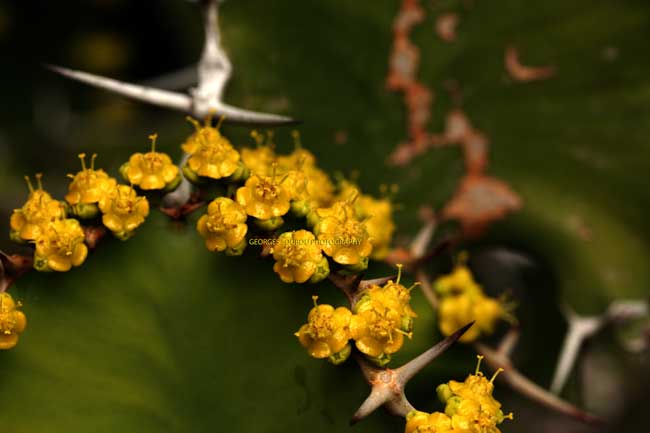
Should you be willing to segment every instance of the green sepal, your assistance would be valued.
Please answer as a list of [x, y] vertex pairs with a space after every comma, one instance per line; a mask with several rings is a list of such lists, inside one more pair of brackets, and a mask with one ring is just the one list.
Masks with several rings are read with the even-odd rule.
[[238, 256], [242, 255], [247, 245], [247, 241], [245, 237], [240, 243], [235, 246], [231, 248], [227, 248], [224, 253], [229, 256]]
[[309, 283], [315, 284], [323, 280], [329, 276], [330, 272], [329, 262], [326, 257], [322, 257], [314, 274], [309, 278]]
[[283, 218], [278, 216], [279, 217], [272, 217], [268, 219], [263, 220], [257, 219], [253, 219], [256, 226], [266, 231], [272, 231], [280, 227], [284, 222]]
[[347, 344], [343, 349], [336, 353], [327, 357], [328, 361], [334, 365], [338, 365], [346, 361], [349, 357], [351, 353], [351, 348], [350, 344]]

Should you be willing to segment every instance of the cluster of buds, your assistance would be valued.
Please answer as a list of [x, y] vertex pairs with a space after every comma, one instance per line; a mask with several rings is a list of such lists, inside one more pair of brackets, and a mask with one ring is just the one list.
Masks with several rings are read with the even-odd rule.
[[400, 284], [401, 269], [396, 281], [389, 281], [382, 286], [373, 284], [365, 288], [358, 296], [358, 300], [350, 310], [344, 307], [335, 308], [330, 305], [316, 305], [316, 297], [314, 297], [314, 306], [308, 316], [308, 323], [302, 326], [296, 334], [300, 342], [313, 358], [326, 358], [336, 365], [346, 360], [351, 351], [349, 340], [353, 340], [356, 347], [365, 357], [378, 366], [385, 366], [390, 362], [392, 354], [400, 350], [404, 342], [404, 337], [412, 337], [413, 319], [417, 316], [410, 305], [410, 289]]
[[481, 287], [475, 280], [470, 270], [463, 261], [455, 266], [451, 273], [440, 277], [435, 281], [434, 288], [441, 298], [438, 310], [439, 316], [439, 325], [441, 332], [445, 335], [450, 335], [463, 324], [474, 321], [475, 325], [461, 337], [460, 342], [470, 342], [475, 340], [482, 334], [492, 334], [499, 319], [503, 319], [513, 322], [517, 321], [511, 313], [513, 306], [496, 299], [486, 296]]
[[367, 268], [369, 258], [380, 260], [387, 256], [394, 228], [391, 202], [387, 199], [378, 199], [360, 193], [359, 188], [344, 180], [337, 187], [324, 171], [317, 166], [315, 156], [301, 146], [299, 134], [294, 131], [295, 150], [289, 154], [276, 154], [271, 132], [265, 136], [256, 131], [251, 134], [258, 146], [254, 149], [244, 148], [239, 151], [207, 119], [204, 127], [191, 118], [196, 130], [183, 145], [183, 150], [191, 154], [183, 172], [187, 179], [198, 185], [214, 184], [219, 192], [197, 224], [197, 229], [209, 250], [234, 255], [242, 254], [248, 244], [267, 246], [266, 252], [275, 258], [274, 270], [282, 281], [289, 283], [316, 283], [327, 277], [331, 270], [347, 273], [359, 273]]
[[453, 433], [457, 432], [472, 433], [501, 433], [497, 426], [507, 419], [513, 419], [513, 414], [504, 415], [500, 404], [493, 396], [493, 381], [502, 369], [499, 369], [490, 380], [486, 379], [479, 369], [482, 356], [478, 356], [479, 360], [475, 373], [468, 376], [464, 382], [451, 381], [445, 384], [439, 385], [436, 390], [439, 398], [445, 406], [444, 413], [440, 412], [429, 413], [413, 410], [406, 415], [406, 422], [405, 433]]

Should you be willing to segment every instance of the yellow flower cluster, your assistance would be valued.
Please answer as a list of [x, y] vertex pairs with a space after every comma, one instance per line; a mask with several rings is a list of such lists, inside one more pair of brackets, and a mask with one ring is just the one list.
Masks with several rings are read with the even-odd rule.
[[241, 162], [239, 152], [234, 148], [229, 140], [220, 133], [220, 123], [216, 128], [211, 125], [212, 117], [208, 116], [205, 121], [205, 125], [201, 126], [195, 119], [187, 118], [194, 125], [196, 130], [185, 142], [182, 146], [183, 150], [190, 155], [187, 163], [182, 170], [186, 178], [195, 183], [200, 183], [202, 178], [218, 179], [230, 177], [235, 180], [247, 177], [246, 168]]
[[444, 413], [436, 412], [431, 414], [414, 410], [407, 414], [405, 433], [434, 433], [501, 433], [497, 426], [506, 419], [513, 419], [513, 414], [504, 415], [500, 404], [493, 396], [493, 381], [502, 369], [497, 370], [493, 377], [488, 381], [479, 370], [482, 356], [478, 356], [479, 360], [475, 373], [468, 376], [464, 382], [451, 381], [437, 387], [438, 397], [445, 406]]
[[471, 321], [476, 323], [460, 338], [460, 342], [470, 342], [475, 340], [482, 334], [489, 334], [493, 332], [498, 319], [515, 320], [510, 311], [512, 307], [485, 295], [481, 287], [474, 279], [470, 270], [464, 263], [459, 263], [450, 274], [442, 276], [435, 281], [434, 287], [441, 298], [438, 311], [439, 315], [439, 326], [442, 333], [448, 336]]
[[151, 151], [143, 154], [138, 152], [131, 155], [128, 162], [124, 163], [120, 168], [120, 172], [125, 180], [132, 185], [136, 185], [143, 190], [161, 190], [170, 191], [176, 188], [181, 180], [181, 176], [178, 167], [174, 165], [169, 155], [155, 150], [157, 134], [153, 134], [149, 137], [152, 143], [151, 146]]
[[[220, 134], [219, 127], [213, 128], [209, 118], [203, 127], [193, 119], [196, 130], [183, 144], [183, 150], [192, 155], [183, 173], [192, 181], [196, 181], [191, 176], [217, 179], [226, 178], [227, 191], [221, 190], [222, 197], [235, 201], [250, 220], [248, 226], [266, 231], [275, 231], [285, 223], [285, 218], [306, 218], [307, 228], [275, 235], [261, 244], [274, 246], [268, 250], [275, 258], [274, 270], [285, 283], [318, 282], [330, 273], [329, 256], [342, 272], [356, 273], [366, 269], [370, 257], [380, 260], [387, 255], [394, 228], [391, 203], [384, 199], [379, 200], [358, 193], [358, 188], [349, 188], [355, 192], [345, 199], [349, 183], [342, 183], [337, 196], [335, 187], [326, 173], [317, 167], [315, 156], [301, 147], [298, 132], [293, 132], [296, 148], [292, 153], [284, 155], [275, 153], [272, 133], [263, 135], [256, 131], [250, 133], [257, 143], [255, 149], [243, 148], [239, 154], [227, 139]], [[201, 149], [215, 149], [214, 166], [225, 164], [214, 176], [199, 173], [197, 167], [190, 167], [193, 156], [203, 161], [208, 159], [199, 156]], [[206, 225], [210, 211], [202, 217], [197, 227], [211, 251], [227, 251], [226, 244], [217, 240]], [[240, 215], [236, 224], [246, 224], [246, 219]], [[241, 171], [235, 163], [242, 163], [246, 170]], [[218, 229], [220, 238], [224, 239], [222, 229]], [[230, 236], [235, 236], [235, 232], [226, 230]], [[236, 242], [243, 240], [237, 233]], [[230, 206], [228, 212], [234, 212], [234, 207]]]
[[17, 309], [20, 305], [20, 303], [16, 304], [12, 297], [6, 292], [2, 292], [0, 295], [0, 350], [12, 349], [17, 343], [20, 335], [24, 330], [26, 326], [26, 318], [23, 312]]
[[92, 156], [90, 169], [86, 167], [85, 154], [79, 154], [82, 168], [76, 175], [68, 175], [71, 180], [65, 199], [67, 203], [55, 200], [42, 188], [41, 175], [37, 173], [38, 188], [34, 189], [29, 178], [26, 179], [30, 192], [28, 199], [20, 209], [15, 209], [10, 219], [11, 237], [16, 242], [29, 242], [35, 245], [34, 260], [34, 269], [41, 271], [53, 271], [64, 272], [82, 264], [88, 255], [88, 248], [85, 243], [85, 231], [77, 219], [67, 218], [69, 209], [75, 218], [86, 219], [97, 217], [101, 210], [103, 223], [118, 238], [124, 240], [129, 238], [149, 213], [149, 203], [145, 197], [138, 196], [132, 187], [125, 185], [118, 185], [115, 179], [110, 177], [101, 169], [95, 169], [94, 164], [96, 153]]
[[[390, 281], [383, 286], [373, 285], [365, 289], [351, 312], [345, 313], [346, 319], [333, 326], [329, 321], [317, 323], [329, 323], [328, 327], [315, 327], [312, 322], [317, 317], [316, 312], [321, 310], [334, 311], [333, 306], [323, 305], [313, 308], [309, 315], [309, 323], [301, 328], [296, 335], [312, 356], [316, 358], [323, 358], [327, 356], [315, 356], [315, 347], [342, 347], [342, 338], [347, 345], [348, 340], [354, 340], [357, 349], [371, 361], [380, 366], [384, 366], [390, 362], [392, 354], [396, 352], [403, 346], [404, 336], [411, 337], [413, 326], [413, 320], [416, 316], [410, 305], [410, 289], [400, 284], [400, 275], [396, 281]], [[332, 346], [327, 339], [336, 334], [338, 345]], [[327, 329], [329, 333], [323, 333], [311, 332], [315, 329]], [[343, 311], [340, 307], [337, 311]]]

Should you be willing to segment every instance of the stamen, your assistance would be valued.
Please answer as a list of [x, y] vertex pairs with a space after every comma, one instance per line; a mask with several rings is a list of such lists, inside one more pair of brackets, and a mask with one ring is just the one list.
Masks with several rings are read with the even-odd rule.
[[159, 134], [155, 133], [150, 135], [149, 136], [148, 138], [152, 141], [151, 148], [151, 152], [154, 153], [155, 153], [155, 148], [158, 135]]
[[217, 123], [216, 128], [217, 130], [221, 130], [220, 129], [225, 119], [225, 115], [222, 115]]
[[297, 150], [302, 149], [301, 136], [299, 131], [297, 130], [293, 130], [291, 133], [292, 137], [294, 141], [294, 150]]
[[85, 159], [86, 155], [85, 153], [81, 153], [77, 155], [79, 156], [78, 157], [81, 161], [82, 170], [84, 171], [87, 169], [85, 163]]
[[416, 282], [414, 283], [408, 288], [407, 289], [408, 292], [412, 291], [414, 288], [421, 285], [421, 282]]
[[28, 188], [31, 194], [32, 193], [34, 192], [33, 186], [32, 184], [29, 176], [24, 176], [24, 178], [27, 184]]
[[91, 170], [94, 170], [94, 166], [95, 160], [97, 156], [96, 152], [95, 154], [94, 152], [91, 158]]
[[251, 131], [250, 135], [255, 141], [258, 148], [263, 146], [264, 138], [257, 130], [252, 130], [254, 131]]
[[480, 369], [481, 361], [483, 360], [484, 356], [480, 355], [477, 355], [478, 360], [477, 365], [475, 371], [475, 375], [477, 375], [480, 373]]
[[42, 184], [42, 180], [43, 174], [41, 173], [36, 173], [35, 177], [36, 177], [38, 189], [41, 190], [43, 189]]
[[503, 417], [505, 419], [507, 419], [514, 420], [514, 416], [512, 412], [511, 412]]
[[402, 274], [403, 264], [397, 264], [398, 272], [397, 278], [396, 280], [396, 284], [399, 284], [400, 282], [401, 276]]
[[195, 119], [190, 116], [186, 116], [186, 120], [193, 124], [197, 132], [200, 131], [201, 127], [202, 128], [199, 122]]
[[76, 177], [72, 174], [68, 174], [65, 176], [71, 179], [73, 179]]
[[502, 368], [498, 368], [493, 375], [489, 382], [492, 383], [499, 374], [505, 370]]
[[315, 307], [319, 306], [318, 305], [317, 303], [318, 297], [317, 295], [313, 295], [312, 298], [314, 306]]

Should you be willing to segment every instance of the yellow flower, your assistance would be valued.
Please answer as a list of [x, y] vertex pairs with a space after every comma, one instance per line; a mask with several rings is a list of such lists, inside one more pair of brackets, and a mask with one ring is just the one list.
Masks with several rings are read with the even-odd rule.
[[220, 197], [210, 203], [207, 210], [207, 214], [202, 215], [197, 224], [197, 230], [205, 240], [206, 247], [211, 251], [222, 251], [227, 250], [227, 253], [237, 254], [242, 252], [245, 247], [245, 238], [248, 228], [246, 224], [247, 215], [244, 209], [236, 202], [228, 198]]
[[314, 230], [317, 234], [323, 250], [329, 256], [336, 262], [344, 265], [357, 265], [366, 263], [372, 250], [372, 246], [364, 223], [357, 220], [349, 202], [338, 201], [330, 208], [316, 209], [317, 221]]
[[223, 118], [221, 118], [216, 128], [211, 126], [212, 120], [212, 113], [205, 117], [205, 123], [202, 127], [198, 121], [190, 117], [185, 118], [195, 126], [195, 132], [189, 137], [186, 140], [181, 146], [184, 152], [190, 154], [194, 154], [202, 145], [206, 141], [217, 144], [223, 143], [231, 146], [230, 141], [220, 133], [220, 128]]
[[84, 262], [89, 251], [84, 243], [84, 233], [78, 221], [74, 219], [66, 219], [64, 220], [58, 220], [50, 224], [36, 241], [35, 259], [34, 268], [40, 271], [51, 271], [49, 270], [64, 272], [70, 270], [72, 266], [79, 266]]
[[398, 265], [398, 275], [396, 281], [388, 281], [384, 286], [372, 285], [366, 289], [362, 293], [360, 298], [358, 304], [365, 302], [369, 300], [396, 311], [401, 315], [402, 324], [401, 328], [403, 331], [410, 332], [412, 327], [412, 319], [417, 316], [410, 304], [411, 297], [410, 292], [418, 283], [415, 284], [408, 289], [400, 283], [402, 269], [402, 265]]
[[[442, 433], [453, 432], [451, 420], [446, 414], [438, 412], [430, 413], [413, 410], [406, 415], [406, 420], [405, 433]], [[455, 430], [458, 433], [466, 433]]]
[[178, 167], [174, 165], [170, 157], [164, 153], [156, 152], [155, 149], [157, 134], [149, 136], [152, 142], [151, 151], [144, 154], [140, 153], [136, 153], [131, 156], [128, 162], [123, 165], [120, 170], [125, 180], [136, 186], [144, 190], [174, 189], [180, 181], [180, 177]]
[[17, 306], [12, 297], [7, 292], [2, 292], [0, 295], [0, 349], [4, 350], [13, 348], [17, 343], [20, 335], [24, 330], [26, 326], [26, 317], [22, 311], [17, 310]]
[[294, 185], [300, 186], [300, 191], [294, 199], [303, 203], [311, 208], [315, 208], [327, 206], [334, 200], [334, 186], [329, 177], [326, 173], [317, 167], [315, 156], [307, 150], [301, 147], [299, 134], [296, 130], [292, 132], [296, 146], [296, 148], [291, 154], [278, 157], [277, 162], [282, 174], [293, 170], [300, 173], [304, 176], [304, 189], [301, 184], [302, 180]]
[[373, 249], [370, 257], [375, 260], [383, 260], [388, 256], [395, 226], [392, 217], [392, 205], [389, 199], [376, 199], [368, 195], [361, 195], [355, 203], [358, 217], [360, 220], [364, 221]]
[[64, 204], [52, 198], [47, 192], [42, 189], [41, 174], [37, 174], [38, 189], [34, 190], [29, 177], [25, 176], [30, 192], [28, 199], [25, 203], [22, 208], [14, 210], [10, 219], [11, 239], [18, 241], [31, 241], [37, 239], [43, 231], [44, 228], [52, 222], [66, 218], [66, 212]]
[[222, 135], [217, 128], [211, 127], [209, 117], [206, 121], [205, 126], [201, 127], [195, 119], [188, 118], [196, 126], [196, 131], [186, 142], [182, 147], [187, 152], [191, 154], [186, 166], [196, 176], [200, 176], [215, 179], [219, 179], [233, 175], [240, 167], [240, 154], [234, 148], [228, 139]]
[[438, 312], [439, 316], [439, 326], [443, 335], [450, 335], [461, 327], [472, 321], [477, 322], [458, 340], [462, 342], [470, 342], [475, 340], [482, 334], [489, 334], [493, 332], [498, 319], [515, 320], [510, 311], [512, 306], [507, 305], [485, 295], [480, 285], [475, 282], [469, 268], [463, 264], [455, 267], [452, 273], [441, 277], [436, 280], [434, 287], [441, 296]]
[[69, 186], [69, 191], [65, 198], [68, 203], [72, 205], [83, 204], [93, 204], [97, 203], [114, 189], [116, 185], [116, 180], [110, 177], [102, 169], [94, 170], [94, 162], [97, 155], [93, 154], [91, 160], [91, 167], [86, 169], [85, 160], [86, 154], [82, 153], [78, 155], [81, 161], [82, 170], [74, 175], [70, 174], [68, 175], [72, 180]]
[[308, 318], [308, 323], [304, 325], [294, 334], [312, 357], [319, 359], [328, 358], [329, 361], [335, 364], [343, 362], [349, 356], [351, 349], [348, 343], [350, 336], [350, 323], [352, 316], [351, 311], [343, 307], [334, 308], [333, 306], [325, 304], [317, 305], [318, 296], [313, 296], [314, 306], [309, 313]]
[[502, 423], [505, 419], [513, 419], [513, 414], [504, 415], [501, 409], [501, 405], [493, 396], [493, 381], [503, 369], [498, 369], [489, 382], [480, 371], [480, 363], [483, 357], [479, 355], [475, 373], [468, 376], [464, 382], [451, 381], [438, 387], [436, 391], [440, 399], [445, 405], [445, 414], [450, 417], [452, 427], [461, 431], [471, 433], [500, 433], [497, 425]]
[[445, 295], [452, 292], [462, 292], [475, 290], [478, 286], [473, 277], [471, 272], [464, 262], [466, 259], [461, 257], [460, 261], [461, 263], [455, 266], [453, 270], [450, 274], [439, 277], [435, 282], [434, 286], [436, 291], [442, 295]]
[[272, 167], [277, 158], [271, 144], [264, 145], [263, 143], [264, 139], [258, 131], [252, 131], [251, 135], [257, 142], [257, 147], [253, 149], [249, 148], [245, 148], [241, 149], [241, 157], [244, 164], [250, 171], [251, 175], [264, 176], [270, 176], [272, 173]]
[[283, 282], [288, 283], [296, 282], [303, 283], [308, 280], [313, 284], [325, 278], [329, 273], [329, 266], [326, 258], [322, 255], [320, 246], [319, 246], [313, 233], [306, 230], [297, 230], [299, 231], [285, 232], [279, 236], [272, 250], [273, 256], [276, 261], [274, 265], [273, 269], [280, 277]]
[[102, 219], [103, 224], [113, 232], [117, 238], [124, 240], [128, 239], [136, 228], [142, 224], [149, 213], [149, 204], [146, 197], [138, 196], [136, 192], [132, 187], [125, 185], [116, 185], [110, 193], [104, 197], [99, 203], [99, 208], [103, 214]]
[[261, 176], [253, 175], [249, 177], [244, 186], [240, 187], [236, 193], [236, 200], [240, 205], [244, 207], [247, 214], [261, 220], [266, 220], [284, 215], [287, 213], [290, 207], [290, 195], [281, 182], [276, 181], [276, 176]]
[[378, 302], [369, 301], [364, 303], [355, 309], [356, 313], [352, 318], [350, 325], [351, 336], [355, 340], [355, 344], [358, 349], [376, 363], [382, 366], [387, 364], [390, 360], [390, 355], [396, 352], [402, 347], [404, 335], [410, 335], [401, 329], [402, 323], [402, 316], [398, 311], [385, 306]]

